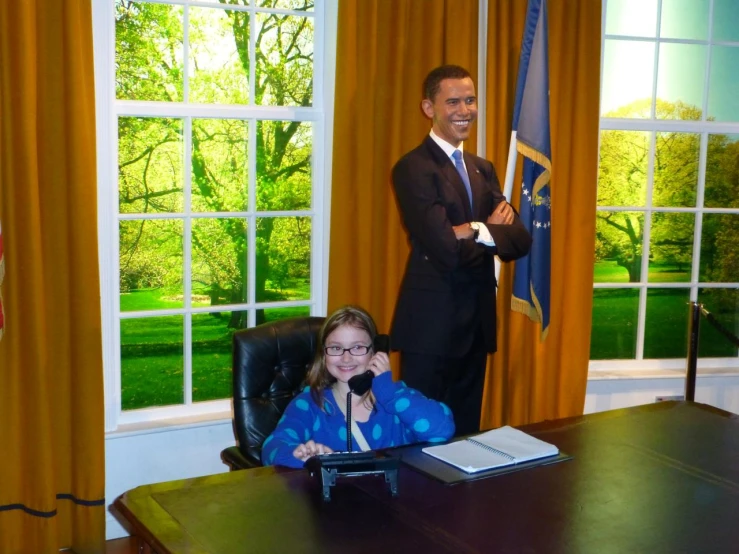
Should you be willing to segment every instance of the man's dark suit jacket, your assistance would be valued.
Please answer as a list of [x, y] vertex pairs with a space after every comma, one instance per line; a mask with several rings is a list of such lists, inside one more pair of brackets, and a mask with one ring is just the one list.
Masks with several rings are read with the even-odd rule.
[[458, 240], [451, 227], [472, 221], [485, 222], [494, 209], [504, 199], [492, 162], [465, 152], [464, 157], [473, 195], [474, 215], [471, 211], [465, 186], [452, 161], [429, 135], [421, 144], [398, 161], [392, 172], [393, 184], [402, 218], [408, 234], [411, 248], [397, 302], [391, 332], [391, 345], [394, 350], [453, 357], [462, 356], [468, 351], [477, 326], [482, 326], [488, 352], [496, 351], [496, 285], [494, 259], [496, 254], [505, 262], [527, 255], [531, 244], [531, 237], [516, 215], [512, 225], [486, 225], [495, 242], [495, 247], [487, 247], [472, 240]]

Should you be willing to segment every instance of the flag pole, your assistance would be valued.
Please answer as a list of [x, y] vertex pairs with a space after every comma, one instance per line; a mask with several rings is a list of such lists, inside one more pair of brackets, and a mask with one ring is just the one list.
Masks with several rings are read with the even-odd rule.
[[516, 141], [517, 131], [513, 130], [511, 134], [505, 179], [503, 193], [509, 203], [511, 202], [513, 184], [517, 158], [517, 143]]
[[[517, 133], [514, 129], [511, 133], [511, 137], [508, 156], [507, 165], [504, 184], [503, 193], [507, 201], [511, 203], [513, 183], [514, 179], [517, 157], [517, 150], [516, 137]], [[501, 263], [498, 257], [496, 255], [495, 262], [495, 277], [497, 283], [499, 280], [501, 268]], [[497, 287], [496, 289], [496, 297], [497, 295]]]

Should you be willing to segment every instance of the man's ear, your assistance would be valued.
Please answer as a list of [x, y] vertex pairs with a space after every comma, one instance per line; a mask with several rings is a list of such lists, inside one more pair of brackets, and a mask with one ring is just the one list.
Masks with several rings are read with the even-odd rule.
[[434, 113], [434, 109], [432, 100], [427, 99], [423, 99], [421, 103], [421, 108], [423, 112], [429, 119], [433, 119]]

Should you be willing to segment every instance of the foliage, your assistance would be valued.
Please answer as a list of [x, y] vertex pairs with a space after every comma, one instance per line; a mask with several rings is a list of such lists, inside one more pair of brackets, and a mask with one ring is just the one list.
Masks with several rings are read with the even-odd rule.
[[[644, 234], [648, 192], [651, 193], [651, 206], [659, 208], [696, 207], [700, 134], [680, 132], [658, 132], [654, 138], [653, 183], [650, 192], [648, 175], [651, 133], [639, 131], [602, 131], [598, 188], [598, 206], [618, 209], [598, 210], [596, 228], [596, 266], [610, 260], [627, 270], [630, 283], [641, 281]], [[671, 212], [667, 210], [651, 214], [649, 254], [650, 265], [674, 265], [679, 273], [690, 269], [695, 229], [695, 216], [690, 213]], [[731, 237], [739, 233], [739, 219], [735, 216], [720, 216], [706, 215], [703, 221], [701, 249], [701, 279], [726, 282], [739, 280], [739, 260], [730, 245]], [[706, 206], [723, 207], [738, 205], [739, 191], [739, 142], [720, 134], [709, 135], [706, 174]], [[679, 102], [673, 103], [657, 99], [656, 119], [701, 120], [701, 113], [698, 108]], [[649, 117], [650, 102], [643, 99], [609, 113], [608, 117]]]
[[[121, 312], [179, 309], [186, 305], [207, 306], [310, 298], [311, 218], [302, 213], [311, 210], [313, 127], [309, 121], [300, 121], [301, 110], [313, 104], [313, 14], [260, 12], [260, 8], [313, 12], [312, 0], [221, 0], [217, 3], [182, 6], [156, 2], [115, 0], [117, 100], [147, 103], [147, 114], [160, 101], [163, 116], [119, 116], [118, 123], [119, 260]], [[186, 317], [177, 316], [124, 318], [121, 322], [122, 406], [126, 409], [183, 402], [184, 341]], [[191, 315], [193, 401], [230, 396], [230, 338], [233, 330], [247, 325], [246, 309]], [[310, 312], [306, 306], [257, 310], [256, 322]], [[230, 119], [189, 115], [203, 112], [197, 105], [229, 107], [244, 114]], [[283, 121], [261, 107], [279, 107], [286, 115]], [[186, 302], [185, 290], [193, 295]], [[174, 112], [166, 103], [176, 103]]]
[[[185, 232], [182, 215], [188, 211], [195, 214], [190, 231], [193, 288], [205, 288], [212, 304], [239, 304], [247, 301], [248, 218], [236, 215], [249, 209], [249, 132], [252, 125], [255, 139], [255, 207], [259, 212], [289, 212], [311, 209], [311, 160], [313, 135], [311, 124], [301, 121], [123, 117], [119, 118], [119, 202], [121, 214], [172, 214], [181, 224], [155, 225], [152, 220], [136, 219], [120, 225], [120, 278], [122, 291], [148, 287], [182, 287]], [[184, 101], [185, 90], [189, 90], [189, 102], [307, 107], [313, 102], [313, 18], [264, 12], [237, 9], [249, 5], [248, 0], [220, 0], [226, 8], [189, 6], [188, 11], [188, 41], [185, 45], [182, 6], [116, 0], [116, 92], [119, 99], [149, 101]], [[309, 280], [310, 222], [301, 217], [266, 215], [255, 219], [255, 299], [266, 299], [268, 282], [284, 288], [288, 279]], [[311, 11], [314, 4], [301, 0], [261, 0], [259, 6]], [[190, 168], [185, 168], [184, 137], [191, 136]], [[240, 312], [234, 312], [231, 327], [245, 326]], [[190, 191], [185, 191], [185, 171], [190, 171]], [[250, 33], [254, 33], [253, 50], [250, 56]], [[185, 87], [185, 55], [189, 79]], [[248, 88], [252, 71], [253, 88]]]

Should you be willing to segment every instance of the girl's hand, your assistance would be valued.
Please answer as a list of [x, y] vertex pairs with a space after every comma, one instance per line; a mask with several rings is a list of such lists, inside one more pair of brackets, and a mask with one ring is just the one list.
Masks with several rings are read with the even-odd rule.
[[370, 360], [368, 364], [367, 369], [373, 372], [376, 377], [383, 373], [390, 371], [390, 366], [389, 357], [387, 353], [383, 352], [376, 352]]
[[333, 453], [333, 450], [329, 447], [311, 440], [298, 446], [293, 452], [294, 457], [302, 461], [306, 461], [309, 458], [315, 455]]

